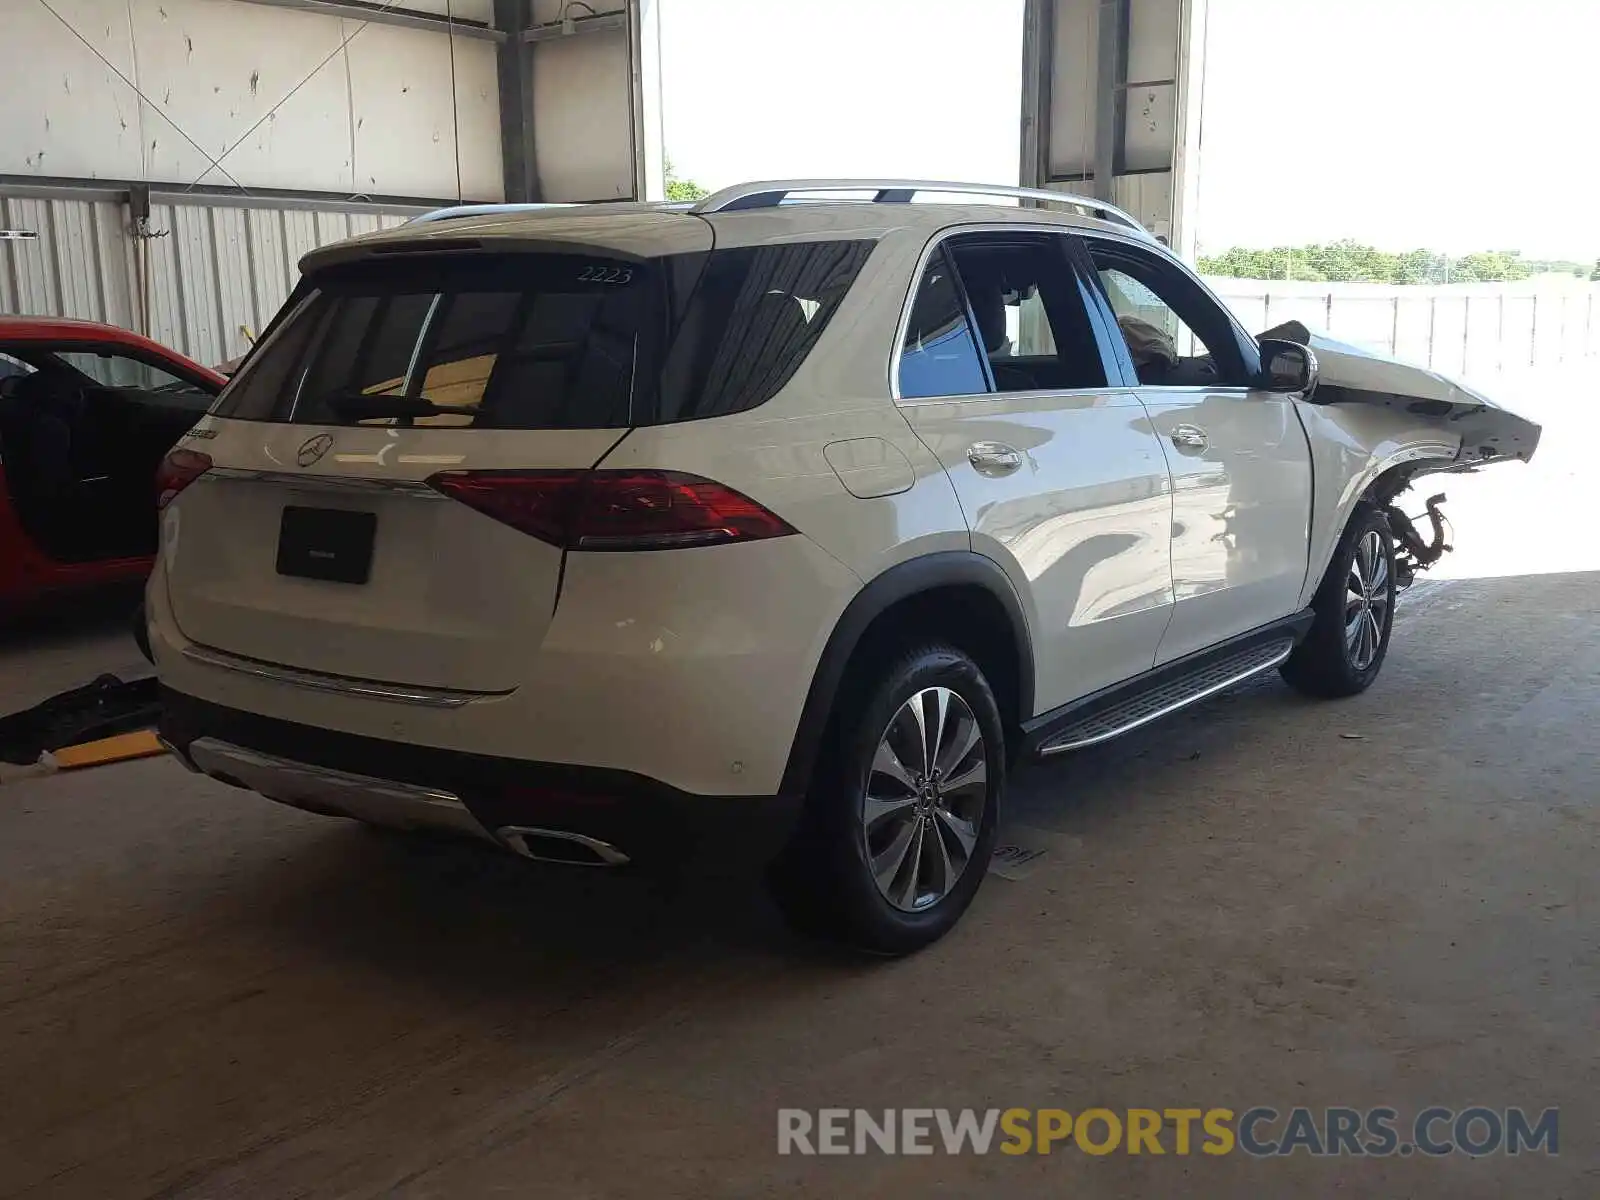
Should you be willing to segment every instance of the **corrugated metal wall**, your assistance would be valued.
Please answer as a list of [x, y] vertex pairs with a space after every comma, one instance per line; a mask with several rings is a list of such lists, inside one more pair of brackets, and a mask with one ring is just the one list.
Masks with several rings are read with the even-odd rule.
[[[36, 232], [35, 239], [0, 241], [0, 313], [78, 317], [133, 328], [210, 366], [238, 356], [271, 317], [298, 279], [298, 259], [313, 248], [403, 222], [412, 211], [359, 206], [340, 208], [271, 207], [255, 200], [249, 207], [203, 202], [154, 202], [149, 227], [164, 236], [135, 239], [127, 204], [107, 194], [35, 196], [0, 194], [0, 229]], [[147, 255], [150, 269], [146, 287], [140, 259]]]

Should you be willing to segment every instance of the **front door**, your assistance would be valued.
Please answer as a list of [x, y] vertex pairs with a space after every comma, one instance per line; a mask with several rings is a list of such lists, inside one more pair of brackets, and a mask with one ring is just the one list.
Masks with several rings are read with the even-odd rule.
[[0, 435], [7, 443], [6, 482], [11, 508], [42, 557], [57, 566], [145, 558], [155, 553], [157, 529], [154, 477], [162, 458], [209, 408], [217, 387], [159, 362], [154, 354], [106, 342], [19, 340], [0, 347]]
[[1085, 238], [1088, 251], [1140, 382], [1138, 391], [1158, 435], [1174, 480], [1171, 555], [1176, 604], [1156, 660], [1165, 663], [1284, 617], [1297, 610], [1307, 568], [1312, 485], [1309, 443], [1289, 396], [1252, 388], [1255, 372], [1232, 319], [1195, 279], [1166, 256], [1110, 238]]
[[1036, 712], [1043, 712], [1149, 669], [1173, 607], [1168, 539], [1171, 508], [1169, 477], [1159, 441], [1135, 389], [1107, 377], [1115, 350], [1110, 331], [1091, 314], [1092, 284], [1074, 268], [1064, 234], [1010, 230], [954, 234], [934, 249], [921, 281], [897, 366], [897, 395], [906, 420], [947, 469], [966, 514], [974, 550], [1000, 562], [1016, 584], [1030, 619], [1035, 651]]

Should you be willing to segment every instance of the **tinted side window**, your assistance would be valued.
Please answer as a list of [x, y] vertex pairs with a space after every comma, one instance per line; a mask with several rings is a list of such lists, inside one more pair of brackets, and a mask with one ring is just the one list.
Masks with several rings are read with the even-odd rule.
[[1240, 355], [1233, 328], [1225, 313], [1180, 268], [1154, 255], [1119, 244], [1089, 240], [1089, 252], [1141, 383], [1154, 386], [1227, 386], [1247, 383], [1248, 373]]
[[312, 318], [322, 295], [314, 289], [296, 290], [266, 333], [231, 378], [229, 384], [213, 404], [212, 411], [220, 415], [245, 420], [270, 420], [281, 402], [292, 395], [304, 373], [307, 352], [318, 330]]
[[667, 422], [735, 413], [759, 406], [781, 389], [809, 354], [876, 244], [869, 241], [826, 241], [730, 248], [714, 251], [688, 303], [663, 372], [660, 421]]
[[214, 399], [211, 393], [153, 363], [126, 354], [65, 350], [54, 352], [56, 358], [103, 386], [124, 392], [149, 393], [150, 399], [167, 407], [182, 409], [198, 413], [206, 410]]
[[977, 234], [952, 237], [948, 243], [990, 364], [997, 391], [1096, 389], [1107, 385], [1107, 372], [1077, 275], [1068, 257], [1065, 237], [1051, 234]]
[[11, 378], [20, 378], [33, 373], [36, 369], [27, 363], [4, 353], [0, 353], [0, 380]]
[[898, 374], [900, 396], [904, 399], [985, 394], [990, 390], [963, 300], [943, 249], [933, 254], [919, 284], [900, 354]]

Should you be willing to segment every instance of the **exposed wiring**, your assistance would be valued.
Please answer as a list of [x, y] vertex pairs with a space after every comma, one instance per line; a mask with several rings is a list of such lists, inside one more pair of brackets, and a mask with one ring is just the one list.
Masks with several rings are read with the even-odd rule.
[[[143, 104], [136, 104], [134, 118], [137, 129], [138, 141], [140, 152], [140, 179], [146, 180], [150, 179], [150, 159], [151, 149], [145, 141], [146, 129]], [[130, 70], [133, 77], [137, 79], [139, 75], [138, 43], [133, 12], [133, 0], [125, 0], [125, 13], [126, 17]], [[106, 36], [110, 38], [110, 31], [108, 27]]]
[[1424, 541], [1416, 528], [1415, 520], [1391, 501], [1383, 509], [1396, 542], [1395, 561], [1398, 588], [1403, 590], [1411, 585], [1417, 572], [1427, 570], [1444, 554], [1453, 549], [1454, 529], [1441, 510], [1446, 496], [1439, 494], [1429, 498], [1424, 506], [1432, 528], [1432, 541]]
[[452, 143], [454, 151], [454, 162], [458, 204], [462, 202], [462, 189], [459, 104], [457, 87], [454, 25], [452, 9], [452, 0], [446, 0], [446, 18], [450, 68], [452, 127]]
[[136, 238], [134, 255], [135, 289], [139, 299], [138, 332], [148, 337], [151, 333], [148, 241], [143, 238]]
[[[358, 173], [358, 125], [352, 69], [349, 54], [344, 54], [343, 59], [349, 156], [348, 161], [350, 183], [353, 188], [359, 186]], [[340, 29], [344, 28], [341, 22]]]
[[581, 7], [586, 10], [590, 16], [596, 16], [601, 15], [585, 0], [567, 0], [561, 11], [559, 19], [564, 21], [571, 9], [575, 7]]

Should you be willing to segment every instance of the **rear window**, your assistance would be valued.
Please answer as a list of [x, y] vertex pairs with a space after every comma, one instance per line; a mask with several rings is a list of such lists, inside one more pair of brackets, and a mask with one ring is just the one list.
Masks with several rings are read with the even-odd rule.
[[779, 390], [810, 351], [872, 250], [871, 241], [835, 241], [736, 248], [641, 261], [563, 253], [500, 255], [493, 258], [410, 256], [333, 268], [303, 282], [272, 331], [221, 396], [215, 412], [232, 418], [320, 425], [401, 425], [535, 429], [623, 427], [681, 421], [742, 411], [763, 403]]

